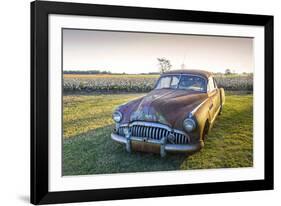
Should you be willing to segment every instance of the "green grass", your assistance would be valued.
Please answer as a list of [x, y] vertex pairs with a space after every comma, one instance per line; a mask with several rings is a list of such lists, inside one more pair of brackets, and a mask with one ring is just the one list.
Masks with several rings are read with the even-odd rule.
[[252, 130], [253, 122], [253, 99], [251, 94], [242, 94], [244, 95], [230, 94], [227, 95], [223, 114], [216, 119], [215, 124], [207, 138], [205, 146], [201, 151], [191, 156], [179, 155], [169, 155], [163, 158], [156, 154], [141, 153], [135, 152], [129, 155], [123, 146], [116, 143], [111, 140], [110, 135], [114, 125], [110, 115], [116, 106], [129, 100], [139, 96], [142, 94], [116, 94], [112, 95], [72, 95], [64, 96], [64, 130], [63, 153], [63, 175], [79, 175], [109, 173], [159, 171], [213, 168], [224, 168], [251, 167], [253, 164], [253, 134]]
[[68, 95], [63, 97], [64, 115], [63, 120], [64, 135], [63, 133], [64, 139], [78, 136], [86, 133], [91, 130], [105, 127], [114, 123], [111, 117], [113, 111], [115, 107], [121, 104], [130, 100], [138, 97], [143, 94], [131, 94], [127, 95], [125, 94], [123, 95]]

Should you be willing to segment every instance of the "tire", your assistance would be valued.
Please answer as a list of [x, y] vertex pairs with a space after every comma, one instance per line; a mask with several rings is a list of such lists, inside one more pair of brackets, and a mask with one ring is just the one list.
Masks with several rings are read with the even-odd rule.
[[221, 105], [219, 113], [219, 115], [221, 115], [223, 110], [223, 106]]
[[219, 114], [220, 116], [223, 110], [223, 105], [225, 102], [225, 92], [223, 88], [220, 88], [219, 92], [220, 90], [220, 107], [221, 105], [220, 109]]

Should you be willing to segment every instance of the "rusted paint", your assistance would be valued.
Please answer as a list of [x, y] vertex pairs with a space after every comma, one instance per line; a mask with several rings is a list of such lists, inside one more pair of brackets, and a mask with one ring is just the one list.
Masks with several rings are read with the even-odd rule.
[[[146, 95], [138, 99], [136, 99], [120, 106], [116, 109], [123, 114], [123, 118], [120, 124], [127, 124], [135, 121], [154, 122], [166, 125], [173, 129], [176, 129], [181, 131], [185, 131], [183, 127], [183, 121], [188, 117], [193, 118], [196, 123], [196, 129], [188, 134], [190, 137], [190, 144], [196, 144], [203, 141], [204, 129], [207, 124], [213, 124], [215, 117], [225, 100], [224, 89], [215, 88], [214, 90], [205, 92], [170, 88], [168, 89], [154, 89]], [[174, 70], [166, 73], [160, 76], [178, 74], [187, 74], [198, 75], [205, 79], [208, 84], [208, 79], [213, 78], [212, 73], [206, 71], [196, 70]], [[142, 143], [133, 143], [133, 149], [142, 151], [159, 152], [159, 145], [148, 145], [148, 143], [140, 142]], [[207, 128], [211, 128], [211, 125]]]

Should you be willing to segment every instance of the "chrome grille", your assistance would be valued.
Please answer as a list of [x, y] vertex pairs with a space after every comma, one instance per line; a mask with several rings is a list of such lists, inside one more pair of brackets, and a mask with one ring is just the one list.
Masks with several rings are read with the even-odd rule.
[[[166, 137], [172, 132], [164, 128], [155, 127], [151, 126], [138, 125], [134, 125], [130, 127], [131, 135], [131, 136], [143, 138], [144, 137], [150, 139], [157, 140], [161, 140], [162, 138], [166, 136]], [[183, 134], [177, 132], [173, 132], [173, 133], [175, 137], [173, 142], [171, 142], [168, 138], [168, 143], [175, 144], [188, 144], [188, 138]], [[119, 127], [117, 133], [122, 136], [125, 136], [124, 132], [124, 128], [126, 127]]]

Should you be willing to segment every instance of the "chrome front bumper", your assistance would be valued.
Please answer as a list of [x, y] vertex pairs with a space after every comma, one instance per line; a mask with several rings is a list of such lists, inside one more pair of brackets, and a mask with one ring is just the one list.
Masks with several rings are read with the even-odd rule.
[[128, 152], [131, 152], [131, 145], [132, 141], [140, 142], [145, 143], [156, 144], [160, 145], [160, 154], [163, 158], [166, 154], [166, 152], [185, 153], [191, 153], [195, 152], [199, 150], [203, 147], [203, 142], [201, 142], [197, 144], [166, 144], [166, 143], [165, 139], [158, 140], [150, 139], [139, 137], [130, 136], [129, 138], [113, 133], [111, 133], [111, 136], [112, 140], [125, 145]]

